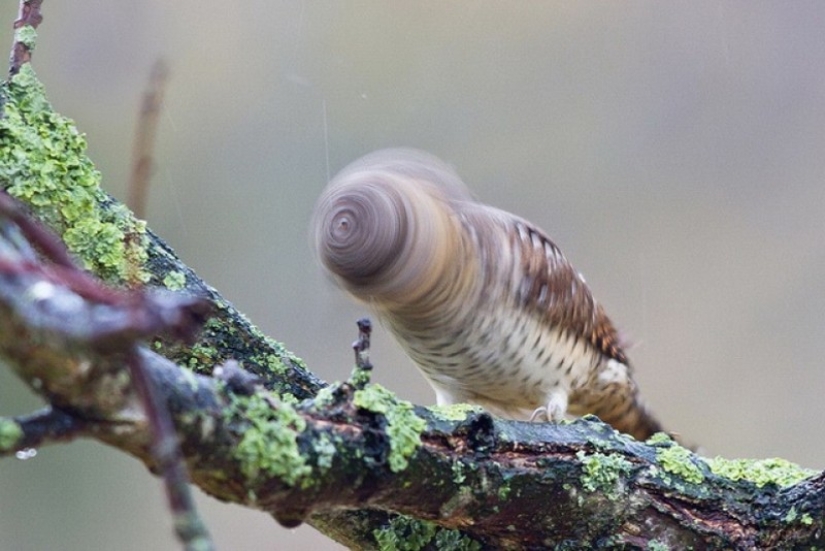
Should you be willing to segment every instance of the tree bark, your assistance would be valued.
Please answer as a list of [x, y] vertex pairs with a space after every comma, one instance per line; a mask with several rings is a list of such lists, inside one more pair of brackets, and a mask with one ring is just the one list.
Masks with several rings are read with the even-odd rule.
[[[662, 435], [642, 444], [591, 417], [564, 424], [505, 422], [475, 407], [423, 408], [404, 402], [382, 387], [370, 384], [363, 364], [348, 382], [326, 385], [283, 346], [264, 335], [180, 260], [166, 244], [99, 188], [99, 177], [85, 153], [85, 144], [72, 123], [52, 111], [30, 65], [34, 18], [19, 25], [10, 80], [1, 86], [3, 117], [0, 121], [0, 185], [28, 207], [30, 214], [21, 215], [12, 202], [0, 207], [0, 354], [15, 373], [51, 405], [45, 410], [14, 419], [0, 419], [0, 455], [79, 437], [95, 438], [142, 460], [152, 472], [159, 469], [149, 416], [133, 385], [128, 365], [133, 352], [171, 415], [192, 482], [217, 498], [266, 511], [287, 527], [306, 521], [343, 544], [360, 549], [543, 549], [547, 548], [742, 549], [822, 547], [825, 477], [781, 461], [741, 462], [701, 458]], [[50, 247], [29, 216], [47, 225], [97, 279], [91, 279]], [[202, 324], [195, 342], [185, 343]]]

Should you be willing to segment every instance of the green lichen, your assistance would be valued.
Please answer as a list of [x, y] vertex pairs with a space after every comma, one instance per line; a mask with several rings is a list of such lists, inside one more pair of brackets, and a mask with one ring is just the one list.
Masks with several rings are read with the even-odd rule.
[[390, 524], [382, 528], [373, 530], [373, 535], [380, 551], [419, 551], [434, 543], [436, 549], [446, 551], [478, 551], [482, 548], [478, 542], [456, 530], [444, 529], [430, 522], [400, 516], [391, 520]]
[[208, 345], [203, 342], [198, 342], [191, 347], [189, 351], [188, 366], [191, 370], [197, 373], [209, 373], [220, 360], [220, 353], [218, 349], [213, 346]]
[[805, 469], [787, 460], [776, 458], [756, 460], [740, 459], [725, 459], [717, 456], [716, 458], [703, 458], [713, 473], [719, 476], [735, 481], [743, 480], [750, 481], [758, 487], [762, 487], [768, 484], [773, 484], [780, 487], [790, 486], [816, 474], [816, 471]]
[[331, 405], [332, 405], [335, 399], [335, 393], [340, 389], [340, 383], [336, 382], [320, 389], [313, 398], [309, 399], [315, 408], [322, 409]]
[[167, 273], [163, 280], [163, 285], [168, 289], [172, 291], [179, 291], [185, 288], [186, 282], [186, 278], [184, 273], [179, 271], [174, 270]]
[[787, 523], [791, 523], [795, 521], [797, 519], [798, 513], [795, 506], [792, 506], [790, 510], [788, 511], [783, 520]]
[[333, 459], [336, 453], [336, 448], [330, 437], [325, 433], [323, 433], [314, 441], [313, 446], [317, 456], [317, 465], [323, 472], [331, 468]]
[[400, 516], [393, 518], [388, 526], [372, 531], [381, 551], [419, 551], [431, 542], [438, 528], [435, 524], [406, 517]]
[[30, 25], [25, 25], [15, 30], [14, 40], [23, 44], [31, 51], [33, 52], [36, 45], [37, 33], [34, 27]]
[[623, 476], [628, 474], [632, 468], [632, 464], [625, 458], [618, 454], [609, 454], [595, 453], [588, 455], [583, 451], [578, 451], [577, 456], [583, 467], [583, 472], [581, 480], [583, 488], [590, 492], [600, 491], [609, 496], [613, 495], [617, 481]]
[[306, 428], [305, 420], [298, 414], [292, 406], [281, 402], [273, 403], [258, 394], [248, 397], [235, 397], [233, 401], [234, 414], [245, 420], [248, 426], [244, 427], [243, 436], [234, 453], [240, 464], [241, 471], [249, 481], [257, 481], [262, 477], [277, 477], [287, 484], [308, 483], [312, 470], [298, 447], [297, 438]]
[[462, 484], [466, 479], [466, 475], [464, 469], [465, 467], [463, 463], [458, 461], [452, 464], [453, 482], [457, 484]]
[[287, 369], [282, 360], [276, 354], [265, 353], [267, 354], [259, 354], [251, 356], [250, 360], [262, 367], [266, 368], [270, 374], [278, 376], [286, 375]]
[[18, 443], [23, 436], [23, 432], [18, 423], [10, 419], [4, 419], [0, 418], [0, 451], [8, 451], [13, 449]]
[[431, 412], [442, 419], [450, 421], [462, 421], [466, 419], [468, 415], [475, 413], [480, 413], [484, 411], [481, 407], [471, 404], [461, 403], [447, 406], [441, 405], [428, 407]]
[[387, 432], [390, 442], [389, 467], [394, 472], [399, 472], [407, 467], [409, 459], [421, 444], [420, 438], [421, 432], [426, 428], [426, 421], [415, 414], [411, 403], [397, 398], [392, 392], [377, 384], [372, 384], [361, 390], [357, 390], [354, 394], [353, 402], [356, 407], [384, 415], [387, 420]]
[[704, 475], [702, 471], [693, 461], [693, 454], [687, 449], [677, 444], [674, 444], [668, 447], [657, 449], [657, 459], [663, 470], [667, 472], [675, 475], [687, 482], [695, 484], [701, 484], [704, 480]]
[[451, 550], [474, 551], [480, 551], [481, 545], [476, 541], [456, 530], [441, 529], [436, 535], [435, 541], [436, 545], [436, 549], [447, 551]]
[[652, 446], [663, 444], [669, 444], [673, 442], [671, 436], [664, 432], [657, 432], [651, 436], [647, 439], [646, 443]]
[[656, 540], [651, 540], [653, 541], [648, 542], [646, 548], [647, 551], [669, 551], [670, 547], [666, 543], [660, 542]]
[[[29, 205], [33, 213], [61, 237], [71, 252], [90, 270], [111, 283], [140, 283], [149, 280], [143, 266], [147, 260], [145, 222], [136, 220], [126, 208], [113, 202], [100, 188], [100, 175], [86, 154], [86, 142], [72, 121], [54, 112], [46, 98], [44, 87], [37, 79], [30, 65], [26, 63], [2, 90], [2, 117], [0, 121], [0, 185], [12, 195]], [[22, 31], [23, 39], [33, 38], [32, 31]]]
[[804, 525], [805, 525], [809, 526], [813, 524], [813, 520], [812, 516], [808, 513], [804, 513], [800, 519], [800, 522]]
[[369, 385], [371, 378], [371, 369], [365, 369], [357, 365], [354, 366], [350, 376], [347, 381], [353, 388], [362, 389]]
[[294, 406], [300, 403], [297, 397], [289, 393], [282, 393], [278, 394], [279, 400], [286, 404], [289, 404]]

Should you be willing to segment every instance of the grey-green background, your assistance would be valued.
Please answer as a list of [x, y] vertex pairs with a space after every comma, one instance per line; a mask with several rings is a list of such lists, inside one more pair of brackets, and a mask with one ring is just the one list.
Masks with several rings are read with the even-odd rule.
[[[329, 175], [364, 152], [401, 144], [425, 149], [452, 162], [481, 199], [534, 220], [554, 237], [634, 344], [630, 353], [645, 397], [668, 427], [716, 454], [728, 456], [782, 456], [815, 468], [825, 467], [825, 441], [821, 436], [825, 371], [825, 4], [818, 2], [306, 2], [292, 1], [200, 2], [78, 0], [46, 3], [34, 64], [57, 110], [77, 120], [110, 193], [123, 199], [137, 108], [150, 66], [162, 54], [173, 69], [161, 123], [148, 221], [190, 265], [271, 335], [281, 340], [326, 379], [342, 379], [349, 373], [355, 319], [364, 314], [338, 292], [316, 266], [308, 247], [307, 222], [315, 199]], [[45, 448], [33, 460], [0, 460], [0, 550], [176, 549], [159, 483], [136, 460], [92, 442]], [[265, 515], [198, 496], [208, 523], [222, 549], [337, 549], [308, 527], [285, 531]], [[411, 401], [432, 403], [431, 393], [385, 332], [378, 331], [374, 340], [375, 378]], [[37, 407], [40, 402], [0, 367], [0, 414], [19, 414]], [[0, 46], [9, 44], [17, 2], [3, 1]]]

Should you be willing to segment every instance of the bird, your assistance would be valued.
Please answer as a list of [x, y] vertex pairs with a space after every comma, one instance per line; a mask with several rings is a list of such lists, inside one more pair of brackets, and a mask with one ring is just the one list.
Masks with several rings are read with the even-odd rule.
[[309, 230], [319, 261], [343, 290], [376, 313], [433, 388], [437, 405], [475, 404], [504, 419], [556, 422], [571, 416], [593, 414], [617, 430], [643, 441], [664, 428], [641, 400], [622, 338], [587, 284], [546, 232], [526, 219], [478, 201], [451, 166], [431, 154], [412, 149], [397, 148], [377, 151], [352, 162], [331, 180], [317, 201]]

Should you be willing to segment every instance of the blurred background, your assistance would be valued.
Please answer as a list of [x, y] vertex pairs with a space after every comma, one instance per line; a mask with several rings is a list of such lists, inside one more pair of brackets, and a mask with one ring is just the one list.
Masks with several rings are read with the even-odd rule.
[[[348, 301], [319, 270], [308, 247], [307, 226], [313, 203], [330, 175], [364, 153], [389, 146], [414, 146], [450, 161], [481, 200], [524, 216], [547, 230], [586, 278], [614, 321], [635, 344], [630, 352], [644, 396], [664, 423], [711, 454], [732, 457], [784, 457], [812, 468], [825, 468], [825, 440], [817, 437], [825, 409], [825, 154], [825, 5], [820, 2], [544, 3], [263, 1], [113, 2], [46, 2], [34, 65], [57, 111], [76, 120], [109, 193], [124, 199], [137, 111], [152, 63], [162, 55], [172, 68], [160, 125], [148, 222], [196, 270], [266, 332], [284, 343], [327, 381], [347, 378], [356, 319], [366, 313]], [[96, 443], [84, 441], [42, 449], [32, 460], [0, 460], [0, 550], [177, 549], [159, 482], [135, 460]], [[198, 502], [221, 549], [341, 549], [309, 527], [286, 531], [265, 514], [221, 503], [201, 494]], [[374, 337], [375, 379], [413, 402], [431, 404], [432, 392], [384, 331]], [[40, 406], [39, 401], [0, 365], [0, 415], [22, 414]], [[0, 48], [10, 43], [17, 2], [6, 1], [0, 13]]]

